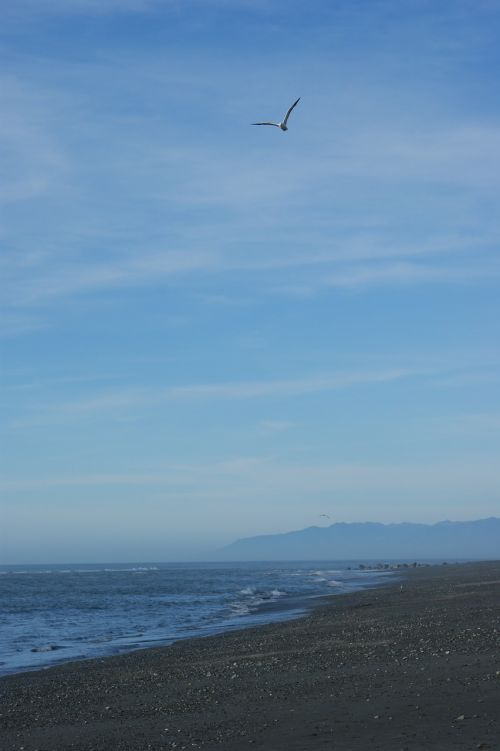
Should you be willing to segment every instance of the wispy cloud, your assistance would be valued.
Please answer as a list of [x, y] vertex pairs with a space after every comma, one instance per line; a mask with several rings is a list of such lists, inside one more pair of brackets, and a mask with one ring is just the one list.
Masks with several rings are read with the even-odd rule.
[[43, 317], [9, 311], [4, 311], [0, 319], [0, 337], [14, 337], [23, 334], [36, 332], [47, 328], [48, 323]]
[[106, 263], [80, 263], [64, 264], [57, 267], [53, 266], [49, 271], [28, 279], [22, 279], [12, 285], [7, 302], [17, 305], [32, 305], [55, 298], [67, 297], [72, 295], [126, 287], [135, 287], [152, 283], [162, 277], [213, 269], [216, 265], [216, 259], [207, 253], [195, 252], [164, 251], [164, 252], [137, 254]]
[[457, 125], [439, 125], [432, 128], [428, 126], [418, 132], [407, 132], [402, 123], [399, 129], [393, 127], [392, 131], [373, 129], [369, 131], [360, 129], [351, 134], [343, 133], [341, 146], [332, 156], [336, 171], [341, 173], [380, 179], [396, 179], [404, 182], [418, 180], [428, 184], [436, 182], [490, 189], [500, 184], [500, 123], [495, 122], [464, 122]]
[[162, 389], [154, 388], [123, 389], [101, 393], [77, 401], [65, 402], [44, 407], [32, 414], [15, 420], [14, 427], [18, 428], [54, 422], [65, 422], [97, 415], [102, 416], [118, 411], [122, 420], [127, 412], [144, 406], [188, 402], [195, 400], [216, 401], [244, 400], [277, 397], [296, 397], [365, 385], [387, 383], [419, 375], [418, 371], [400, 368], [391, 370], [350, 372], [294, 379], [240, 382], [210, 383], [176, 386]]
[[5, 156], [3, 160], [3, 170], [4, 178], [0, 187], [0, 203], [13, 203], [35, 198], [48, 192], [54, 184], [64, 177], [68, 164], [67, 157], [50, 130], [49, 124], [57, 100], [51, 93], [42, 91], [12, 75], [2, 74], [0, 78], [0, 107], [2, 111], [2, 119], [0, 123], [0, 145]]
[[426, 421], [445, 432], [470, 436], [471, 435], [476, 436], [493, 432], [497, 433], [500, 428], [500, 413], [495, 412], [489, 413], [483, 413], [479, 412], [475, 413], [452, 415]]
[[[158, 6], [158, 0], [33, 0], [19, 0], [15, 4], [16, 8], [7, 9], [7, 17], [18, 18], [27, 13], [38, 15], [49, 14], [61, 14], [65, 15], [82, 14], [95, 14], [100, 15], [119, 12], [119, 13], [144, 12]], [[171, 0], [170, 4], [174, 4], [177, 0]]]
[[258, 426], [261, 431], [268, 434], [279, 433], [285, 432], [290, 430], [297, 425], [293, 422], [288, 420], [274, 420], [268, 419], [260, 422]]
[[261, 381], [215, 384], [200, 384], [172, 387], [165, 394], [168, 398], [175, 399], [244, 399], [274, 396], [286, 397], [317, 393], [363, 384], [388, 382], [411, 376], [416, 373], [405, 369], [396, 369], [387, 371], [373, 372], [354, 372], [308, 378], [272, 381]]
[[343, 270], [326, 276], [323, 282], [324, 286], [331, 287], [359, 288], [378, 285], [403, 285], [424, 283], [464, 283], [468, 284], [486, 279], [494, 280], [500, 276], [500, 263], [487, 263], [480, 266], [471, 264], [461, 265], [435, 265], [419, 263], [398, 262], [389, 264], [383, 263], [376, 265], [353, 265]]
[[[456, 372], [443, 376], [438, 376], [433, 379], [433, 385], [443, 389], [456, 388], [486, 386], [500, 383], [500, 372], [497, 364], [491, 364], [490, 367], [474, 368], [467, 372]], [[489, 359], [484, 354], [477, 359], [482, 362]]]
[[[232, 0], [17, 0], [15, 9], [7, 9], [7, 16], [16, 18], [27, 12], [38, 15], [48, 14], [55, 15], [80, 15], [80, 14], [101, 16], [107, 14], [146, 13], [161, 9], [163, 11], [171, 9], [178, 14], [187, 6], [191, 8], [201, 6], [219, 7], [234, 11]], [[252, 8], [256, 10], [267, 10], [283, 4], [275, 0], [239, 0], [238, 6]]]
[[[219, 251], [198, 249], [148, 251], [140, 248], [104, 262], [55, 259], [39, 254], [31, 265], [28, 258], [34, 254], [12, 258], [11, 269], [12, 279], [5, 292], [3, 302], [17, 307], [39, 305], [73, 296], [123, 288], [136, 288], [158, 284], [159, 280], [195, 274], [209, 275], [215, 282], [218, 275], [237, 274], [245, 270], [260, 273], [288, 270], [301, 273], [297, 280], [275, 283], [270, 275], [266, 287], [259, 289], [259, 297], [276, 291], [294, 294], [330, 287], [362, 287], [391, 284], [395, 285], [441, 283], [471, 283], [496, 277], [500, 271], [494, 256], [488, 252], [495, 238], [486, 236], [473, 239], [438, 238], [411, 244], [383, 243], [379, 237], [341, 239], [329, 249], [286, 253], [281, 252], [249, 257], [243, 253], [223, 253], [224, 240]], [[239, 295], [234, 299], [226, 293], [221, 296], [216, 293], [201, 295], [199, 299], [211, 303], [255, 304], [257, 297], [247, 300]], [[466, 255], [477, 251], [478, 246], [487, 248], [486, 255], [469, 262]], [[421, 262], [420, 258], [433, 257], [440, 259], [440, 263]], [[305, 277], [301, 269], [310, 269]], [[444, 264], [443, 257], [450, 259]]]
[[[161, 488], [164, 501], [182, 497], [218, 499], [224, 508], [229, 500], [237, 511], [239, 503], [259, 498], [262, 503], [268, 497], [269, 488], [273, 488], [273, 505], [276, 510], [286, 508], [292, 517], [303, 514], [303, 498], [324, 500], [337, 519], [349, 520], [370, 518], [390, 521], [413, 518], [439, 519], [452, 501], [457, 515], [457, 508], [464, 510], [464, 501], [481, 498], [482, 507], [486, 509], [497, 496], [500, 473], [497, 461], [486, 457], [458, 462], [382, 463], [281, 463], [270, 457], [236, 457], [213, 462], [163, 466], [155, 473], [115, 473], [63, 475], [30, 480], [14, 479], [2, 482], [0, 486], [4, 492], [12, 493], [71, 487], [128, 487]], [[399, 502], [397, 514], [387, 506], [387, 500]], [[377, 509], [376, 500], [384, 498], [384, 510]], [[302, 511], [295, 507], [298, 498]], [[351, 503], [353, 497], [357, 501], [354, 508]]]

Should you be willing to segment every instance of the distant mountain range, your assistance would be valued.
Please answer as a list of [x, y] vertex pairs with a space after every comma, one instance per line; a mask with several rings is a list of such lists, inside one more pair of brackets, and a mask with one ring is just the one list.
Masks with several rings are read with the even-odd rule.
[[345, 560], [374, 559], [378, 560], [411, 559], [500, 559], [500, 519], [492, 517], [474, 521], [459, 522], [443, 521], [432, 525], [411, 523], [385, 524], [368, 522], [364, 523], [335, 523], [327, 527], [312, 527], [282, 534], [264, 535], [240, 539], [218, 551], [216, 557], [220, 560]]

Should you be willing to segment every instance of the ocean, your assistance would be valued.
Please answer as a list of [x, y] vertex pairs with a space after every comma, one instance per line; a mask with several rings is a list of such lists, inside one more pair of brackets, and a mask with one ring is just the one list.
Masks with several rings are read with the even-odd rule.
[[360, 570], [357, 562], [322, 561], [273, 563], [185, 563], [26, 566], [0, 566], [0, 675], [48, 667], [64, 661], [98, 658], [152, 646], [166, 645], [180, 639], [207, 635], [244, 627], [290, 619], [304, 613], [325, 596], [344, 593], [379, 585], [393, 575], [392, 571]]

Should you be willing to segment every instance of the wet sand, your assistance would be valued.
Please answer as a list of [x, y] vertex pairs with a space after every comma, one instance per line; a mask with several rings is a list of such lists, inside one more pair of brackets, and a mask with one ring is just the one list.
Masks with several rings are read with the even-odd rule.
[[194, 749], [261, 749], [267, 751], [332, 749], [337, 751], [500, 749], [500, 562], [438, 566], [407, 571], [402, 592], [399, 583], [378, 589], [327, 599], [325, 606], [300, 619], [108, 658], [67, 664], [41, 671], [0, 678], [0, 751], [57, 751], [68, 749], [100, 751]]

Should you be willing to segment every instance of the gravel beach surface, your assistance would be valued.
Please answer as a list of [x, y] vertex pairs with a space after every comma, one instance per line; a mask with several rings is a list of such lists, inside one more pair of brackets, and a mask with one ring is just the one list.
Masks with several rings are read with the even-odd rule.
[[310, 615], [287, 623], [264, 626], [99, 660], [70, 663], [46, 670], [0, 678], [0, 751], [57, 751], [68, 749], [100, 751], [194, 749], [261, 749], [267, 751], [334, 749], [341, 751], [377, 749], [396, 750], [500, 749], [500, 561], [410, 569], [397, 584], [329, 599]]

